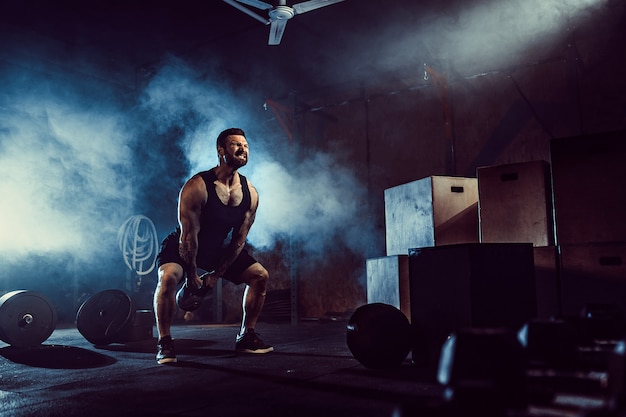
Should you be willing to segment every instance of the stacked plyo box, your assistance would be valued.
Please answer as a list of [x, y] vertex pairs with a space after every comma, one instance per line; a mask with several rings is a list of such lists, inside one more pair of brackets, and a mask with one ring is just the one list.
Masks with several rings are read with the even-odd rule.
[[410, 321], [410, 292], [409, 281], [408, 258], [407, 254], [366, 259], [367, 283], [367, 303], [382, 303], [389, 304], [401, 310]]
[[386, 256], [366, 260], [367, 280], [367, 303], [381, 302], [392, 305], [400, 309], [411, 321], [408, 255], [410, 248], [473, 242], [478, 242], [478, 221], [477, 210], [478, 196], [477, 182], [475, 178], [440, 176], [432, 176], [387, 189], [384, 191], [385, 209]]
[[624, 212], [626, 205], [626, 170], [624, 166], [626, 159], [626, 131], [614, 131], [552, 140], [550, 145], [557, 243], [560, 254], [562, 314], [566, 316], [578, 316], [587, 305], [603, 305], [617, 307], [625, 315], [624, 305], [626, 298], [626, 223]]
[[[414, 331], [413, 361], [433, 367], [436, 363], [441, 346], [451, 332], [466, 327], [517, 327], [536, 315], [535, 292], [533, 266], [533, 244], [502, 242], [483, 244], [479, 238], [479, 180], [475, 178], [433, 176], [385, 190], [386, 249], [387, 257], [367, 260], [368, 288], [368, 302], [400, 303], [399, 308], [409, 314]], [[393, 291], [393, 297], [384, 298], [378, 289], [385, 286]], [[409, 290], [408, 306], [401, 304], [408, 298], [401, 292]], [[404, 257], [408, 257], [408, 278], [404, 262]], [[382, 265], [398, 265], [397, 270]]]
[[546, 161], [532, 161], [527, 162], [485, 167], [478, 167], [477, 172], [479, 195], [479, 211], [480, 241], [493, 243], [502, 242], [530, 242], [537, 247], [554, 245], [550, 177], [550, 167]]
[[559, 315], [560, 309], [559, 287], [557, 261], [557, 251], [555, 246], [550, 165], [547, 161], [530, 161], [526, 162], [483, 167], [477, 169], [479, 196], [479, 227], [481, 243], [531, 243], [533, 247], [537, 313], [538, 318], [548, 318]]

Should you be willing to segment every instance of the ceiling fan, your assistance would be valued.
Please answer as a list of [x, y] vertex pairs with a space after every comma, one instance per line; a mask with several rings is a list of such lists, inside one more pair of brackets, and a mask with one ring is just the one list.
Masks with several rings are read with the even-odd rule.
[[[295, 4], [291, 7], [286, 5], [286, 0], [279, 0], [279, 4], [275, 6], [260, 0], [222, 0], [227, 3], [265, 24], [270, 26], [268, 45], [276, 45], [280, 44], [287, 22], [296, 15], [317, 9], [346, 0], [310, 0]], [[263, 10], [268, 10], [268, 19], [242, 5], [243, 4]]]

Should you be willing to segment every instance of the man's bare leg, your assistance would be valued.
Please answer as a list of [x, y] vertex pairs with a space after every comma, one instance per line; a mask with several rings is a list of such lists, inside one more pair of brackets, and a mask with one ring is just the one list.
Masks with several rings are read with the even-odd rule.
[[159, 350], [157, 354], [157, 362], [160, 364], [177, 362], [171, 341], [171, 327], [176, 309], [176, 304], [175, 297], [177, 285], [183, 275], [183, 271], [180, 265], [173, 263], [168, 263], [159, 267], [158, 274], [158, 281], [153, 300], [159, 344]]
[[[237, 340], [236, 349], [250, 353], [266, 353], [272, 351], [273, 347], [264, 344], [258, 337], [254, 331], [256, 324], [262, 310], [265, 301], [269, 274], [267, 270], [259, 263], [255, 263], [248, 268], [244, 273], [243, 280], [246, 284], [243, 296], [242, 304], [243, 310], [242, 325]], [[251, 333], [247, 337], [246, 333]]]
[[240, 331], [240, 335], [243, 335], [247, 329], [254, 329], [263, 307], [265, 301], [267, 286], [269, 275], [267, 271], [261, 264], [255, 263], [248, 268], [244, 273], [244, 281], [247, 285], [244, 291], [242, 303], [243, 311], [242, 325]]

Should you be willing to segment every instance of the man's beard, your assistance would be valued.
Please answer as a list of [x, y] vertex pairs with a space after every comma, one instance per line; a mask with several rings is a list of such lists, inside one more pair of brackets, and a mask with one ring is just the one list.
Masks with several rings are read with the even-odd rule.
[[245, 159], [238, 158], [234, 156], [225, 156], [225, 161], [227, 165], [228, 166], [232, 168], [238, 168], [242, 167], [246, 165], [248, 161], [247, 158]]

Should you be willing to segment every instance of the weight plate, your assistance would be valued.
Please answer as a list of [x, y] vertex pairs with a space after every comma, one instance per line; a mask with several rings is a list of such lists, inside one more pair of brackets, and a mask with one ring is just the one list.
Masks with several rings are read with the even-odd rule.
[[114, 289], [99, 292], [91, 296], [82, 304], [77, 313], [77, 327], [79, 331], [87, 340], [95, 345], [104, 345], [114, 342], [119, 334], [125, 331], [133, 323], [135, 311], [130, 298], [127, 294], [120, 290]]
[[383, 303], [370, 303], [357, 308], [354, 313], [348, 321], [346, 338], [348, 347], [356, 359], [367, 368], [390, 368], [400, 366], [407, 356], [411, 348], [411, 326], [406, 316], [398, 309], [391, 305]]
[[9, 344], [16, 347], [31, 347], [38, 346], [50, 336], [56, 327], [57, 317], [57, 313], [48, 300], [42, 295], [33, 291], [23, 290], [17, 290], [6, 293], [0, 299], [0, 339]]

